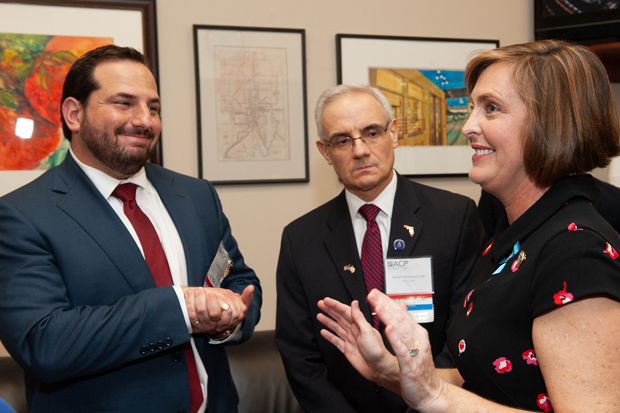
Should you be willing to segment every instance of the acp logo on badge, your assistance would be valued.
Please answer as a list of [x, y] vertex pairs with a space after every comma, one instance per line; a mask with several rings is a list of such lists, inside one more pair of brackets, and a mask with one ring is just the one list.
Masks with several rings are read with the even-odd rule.
[[387, 262], [388, 267], [405, 267], [407, 266], [409, 261], [407, 260], [391, 260]]

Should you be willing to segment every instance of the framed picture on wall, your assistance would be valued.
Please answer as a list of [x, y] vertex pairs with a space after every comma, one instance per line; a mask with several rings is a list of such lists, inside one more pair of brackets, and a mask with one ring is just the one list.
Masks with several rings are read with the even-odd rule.
[[[102, 1], [98, 0], [28, 1], [0, 0], [0, 57], [0, 116], [0, 196], [27, 183], [48, 169], [61, 163], [67, 152], [70, 143], [63, 137], [60, 119], [60, 103], [64, 79], [73, 62], [84, 53], [102, 45], [111, 44], [134, 47], [146, 55], [155, 79], [158, 83], [158, 63], [155, 0]], [[150, 161], [161, 164], [161, 140]]]
[[305, 68], [305, 31], [301, 29], [284, 29], [194, 25], [194, 38], [197, 108], [199, 177], [206, 179], [215, 184], [234, 184], [308, 182], [306, 77]]
[[386, 97], [398, 122], [399, 145], [395, 152], [395, 169], [405, 176], [459, 176], [467, 174], [471, 167], [471, 149], [461, 129], [469, 114], [468, 99], [464, 82], [464, 72], [469, 56], [476, 51], [496, 48], [500, 45], [498, 40], [450, 39], [432, 38], [402, 37], [337, 34], [336, 39], [338, 84], [368, 84], [378, 88]]

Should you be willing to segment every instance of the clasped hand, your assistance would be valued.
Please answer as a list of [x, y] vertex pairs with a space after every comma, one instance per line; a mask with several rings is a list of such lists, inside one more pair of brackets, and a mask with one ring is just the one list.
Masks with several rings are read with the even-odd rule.
[[246, 312], [253, 298], [254, 286], [250, 285], [244, 289], [241, 295], [230, 290], [221, 288], [195, 287], [183, 287], [184, 294], [189, 318], [192, 326], [192, 332], [195, 334], [204, 333], [212, 335], [234, 328], [243, 321]]

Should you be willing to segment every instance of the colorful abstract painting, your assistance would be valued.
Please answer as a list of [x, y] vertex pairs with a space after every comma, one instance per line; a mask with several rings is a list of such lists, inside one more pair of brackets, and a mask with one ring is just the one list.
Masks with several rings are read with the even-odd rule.
[[60, 117], [60, 103], [65, 76], [76, 59], [86, 52], [100, 46], [113, 43], [112, 38], [56, 36], [0, 33], [0, 170], [23, 170], [48, 169], [61, 163], [65, 156], [69, 146], [68, 141], [63, 136]]

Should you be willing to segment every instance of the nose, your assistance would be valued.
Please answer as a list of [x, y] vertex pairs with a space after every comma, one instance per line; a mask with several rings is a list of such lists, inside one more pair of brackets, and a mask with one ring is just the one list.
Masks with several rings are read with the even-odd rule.
[[368, 147], [361, 137], [352, 140], [353, 152], [353, 156], [356, 158], [361, 158], [368, 155], [370, 151]]
[[462, 129], [463, 134], [468, 137], [471, 143], [471, 136], [473, 135], [480, 134], [480, 128], [477, 117], [474, 111], [472, 111], [469, 116], [467, 120], [463, 126]]
[[152, 128], [154, 120], [153, 119], [153, 113], [149, 105], [136, 105], [132, 114], [132, 125], [136, 127], [140, 127], [146, 130]]

